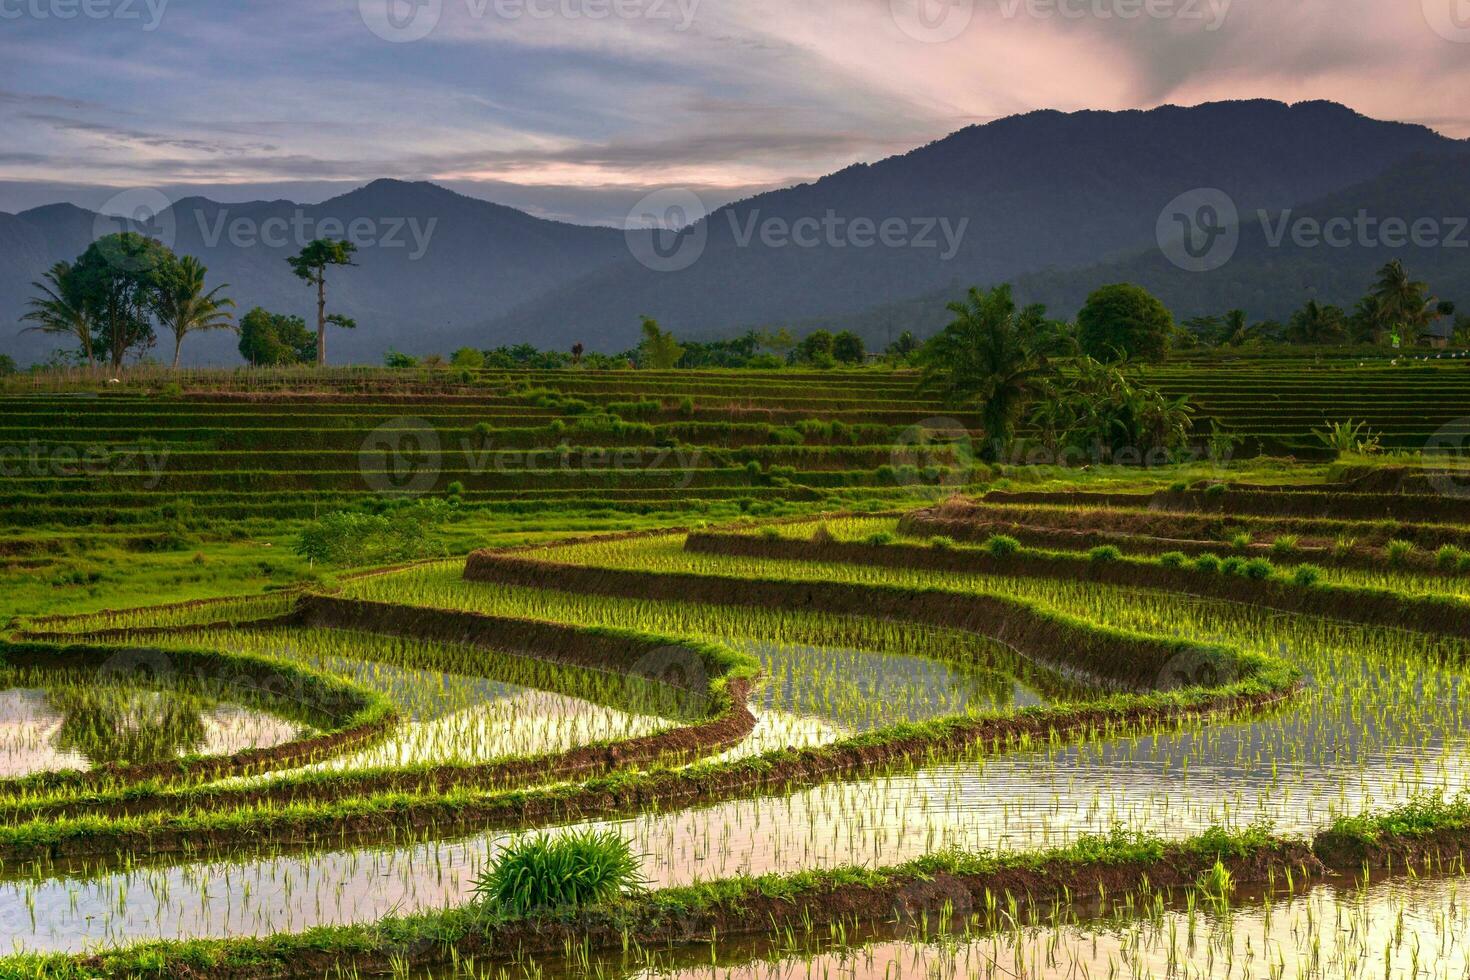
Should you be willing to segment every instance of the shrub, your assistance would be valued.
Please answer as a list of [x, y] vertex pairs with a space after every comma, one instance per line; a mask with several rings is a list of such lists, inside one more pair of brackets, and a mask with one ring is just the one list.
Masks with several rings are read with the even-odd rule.
[[1279, 556], [1290, 556], [1299, 553], [1299, 537], [1294, 535], [1280, 535], [1272, 542], [1271, 549], [1272, 553]]
[[1173, 568], [1180, 568], [1185, 566], [1188, 560], [1187, 556], [1183, 552], [1167, 552], [1159, 557], [1160, 564], [1166, 567]]
[[945, 536], [934, 536], [929, 539], [930, 546], [936, 550], [942, 550], [946, 551], [951, 550], [957, 545], [953, 538]]
[[1214, 498], [1222, 497], [1226, 491], [1226, 486], [1222, 483], [1216, 483], [1207, 487], [1204, 492], [1207, 497]]
[[554, 837], [541, 835], [513, 840], [490, 868], [476, 877], [473, 892], [480, 901], [505, 915], [523, 916], [534, 911], [575, 908], [613, 900], [625, 893], [642, 890], [646, 883], [629, 843], [615, 832], [590, 830]]
[[1393, 565], [1403, 565], [1416, 552], [1416, 545], [1412, 542], [1399, 539], [1389, 541], [1386, 552], [1389, 563]]
[[1436, 566], [1444, 571], [1454, 571], [1458, 569], [1463, 561], [1467, 556], [1466, 552], [1454, 546], [1447, 545], [1439, 549], [1435, 555]]
[[456, 498], [461, 497], [465, 491], [465, 487], [463, 483], [459, 481], [453, 481], [446, 487], [446, 492], [448, 496]]
[[445, 500], [429, 499], [404, 507], [396, 507], [383, 514], [370, 514], [346, 511], [333, 512], [308, 525], [299, 535], [295, 553], [315, 563], [343, 566], [360, 566], [423, 558], [435, 553], [435, 532], [449, 517], [453, 507]]
[[1195, 558], [1193, 563], [1196, 570], [1209, 573], [1216, 573], [1220, 572], [1222, 563], [1220, 558], [1214, 554], [1206, 553]]
[[483, 369], [485, 362], [484, 354], [478, 350], [468, 347], [463, 347], [453, 352], [450, 362], [454, 367], [473, 370]]
[[1245, 562], [1241, 570], [1241, 574], [1250, 579], [1261, 581], [1272, 577], [1275, 571], [1273, 564], [1267, 558], [1255, 558]]
[[1220, 561], [1220, 570], [1222, 574], [1229, 575], [1234, 575], [1243, 574], [1246, 563], [1244, 558], [1237, 556], [1229, 556]]
[[1115, 562], [1121, 560], [1122, 554], [1118, 547], [1111, 545], [1106, 545], [1093, 548], [1088, 553], [1089, 560], [1098, 563]]
[[863, 540], [867, 545], [885, 546], [895, 543], [896, 538], [892, 532], [887, 531], [879, 531], [868, 536]]
[[994, 535], [987, 540], [983, 547], [992, 557], [1003, 558], [1014, 554], [1020, 550], [1021, 544], [1016, 538], [1005, 535]]
[[1186, 491], [1188, 488], [1188, 484], [1184, 481], [1178, 481], [1170, 485], [1169, 490], [1176, 493]]
[[1297, 586], [1314, 586], [1322, 579], [1324, 573], [1320, 567], [1309, 564], [1303, 564], [1294, 569], [1292, 579]]

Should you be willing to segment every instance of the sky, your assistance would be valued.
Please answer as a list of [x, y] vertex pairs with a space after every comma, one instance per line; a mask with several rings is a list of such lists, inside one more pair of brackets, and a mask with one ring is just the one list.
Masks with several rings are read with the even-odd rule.
[[315, 202], [379, 177], [425, 179], [549, 218], [619, 226], [642, 195], [666, 187], [691, 188], [711, 206], [911, 149], [969, 125], [1035, 109], [1127, 109], [1238, 98], [1331, 99], [1374, 117], [1419, 122], [1457, 138], [1470, 135], [1470, 0], [0, 0], [0, 210], [13, 211], [62, 199], [97, 209], [120, 191], [155, 188], [171, 198], [197, 192], [227, 202], [273, 197]]

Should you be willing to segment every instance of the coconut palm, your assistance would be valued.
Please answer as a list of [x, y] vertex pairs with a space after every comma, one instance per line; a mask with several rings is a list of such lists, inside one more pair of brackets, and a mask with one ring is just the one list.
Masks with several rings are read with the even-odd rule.
[[1406, 327], [1413, 333], [1423, 330], [1435, 319], [1437, 301], [1428, 294], [1428, 283], [1412, 280], [1400, 260], [1392, 260], [1380, 270], [1372, 295], [1379, 299], [1394, 324]]
[[1067, 336], [1045, 317], [1044, 308], [1034, 305], [1018, 311], [1009, 285], [1002, 285], [986, 293], [971, 287], [966, 302], [951, 303], [948, 308], [956, 315], [952, 323], [928, 342], [923, 353], [924, 372], [921, 385], [955, 407], [977, 409], [992, 449], [998, 453], [1010, 445], [1016, 423], [1026, 406], [1047, 389], [1047, 381], [1056, 372], [1050, 359], [1070, 352]]
[[20, 318], [35, 323], [21, 332], [39, 332], [76, 338], [89, 367], [96, 367], [92, 344], [93, 323], [87, 305], [81, 277], [74, 275], [72, 263], [60, 261], [31, 285], [42, 294], [28, 301], [29, 311]]
[[193, 256], [184, 256], [172, 265], [162, 279], [156, 312], [162, 326], [171, 331], [175, 336], [174, 369], [178, 370], [182, 341], [186, 335], [193, 332], [234, 327], [233, 318], [225, 309], [235, 307], [234, 300], [217, 295], [229, 285], [224, 283], [205, 293], [204, 288], [207, 269]]
[[1344, 312], [1338, 306], [1320, 304], [1314, 299], [1292, 315], [1289, 322], [1289, 335], [1294, 342], [1306, 344], [1322, 344], [1338, 342], [1345, 338], [1346, 322]]

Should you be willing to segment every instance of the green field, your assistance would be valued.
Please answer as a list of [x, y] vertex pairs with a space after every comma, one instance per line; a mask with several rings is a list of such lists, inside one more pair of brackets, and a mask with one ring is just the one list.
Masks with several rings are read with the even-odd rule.
[[[1229, 459], [1196, 453], [1156, 468], [989, 459], [977, 420], [922, 393], [907, 371], [329, 371], [135, 373], [116, 383], [41, 374], [0, 380], [3, 666], [0, 700], [0, 928], [2, 977], [1105, 977], [1453, 977], [1470, 968], [1464, 855], [1470, 835], [1470, 473], [1457, 457], [1470, 419], [1470, 363], [1364, 364], [1299, 360], [1177, 361], [1142, 376], [1195, 405], [1194, 442], [1226, 427], [1238, 440]], [[544, 835], [548, 862], [592, 839], [628, 849], [638, 870], [588, 900], [512, 903], [484, 883]], [[317, 561], [304, 543], [336, 519], [368, 536], [416, 513], [433, 513], [391, 562], [361, 541], [337, 542], [358, 561]], [[1338, 459], [1313, 432], [1343, 421], [1368, 424], [1380, 451]], [[562, 867], [557, 883], [594, 879]]]

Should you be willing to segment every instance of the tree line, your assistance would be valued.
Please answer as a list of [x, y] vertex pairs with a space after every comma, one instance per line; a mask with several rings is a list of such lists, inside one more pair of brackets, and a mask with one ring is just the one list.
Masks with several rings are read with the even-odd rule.
[[[237, 324], [231, 311], [236, 302], [222, 293], [229, 285], [206, 286], [207, 269], [195, 256], [176, 254], [160, 241], [129, 230], [97, 238], [75, 261], [59, 261], [31, 285], [35, 292], [20, 320], [28, 325], [21, 332], [38, 332], [64, 338], [77, 346], [65, 354], [92, 369], [103, 363], [118, 371], [129, 356], [139, 357], [156, 345], [160, 329], [173, 337], [172, 367], [177, 370], [185, 337], [200, 332], [230, 328], [240, 334], [240, 351], [250, 363], [326, 362], [327, 325], [349, 328], [357, 326], [351, 318], [326, 312], [326, 270], [332, 266], [352, 265], [353, 243], [329, 239], [315, 240], [287, 260], [294, 274], [317, 291], [317, 332], [309, 336], [302, 318], [280, 316], [255, 307]], [[14, 362], [7, 357], [5, 367], [14, 370]]]

